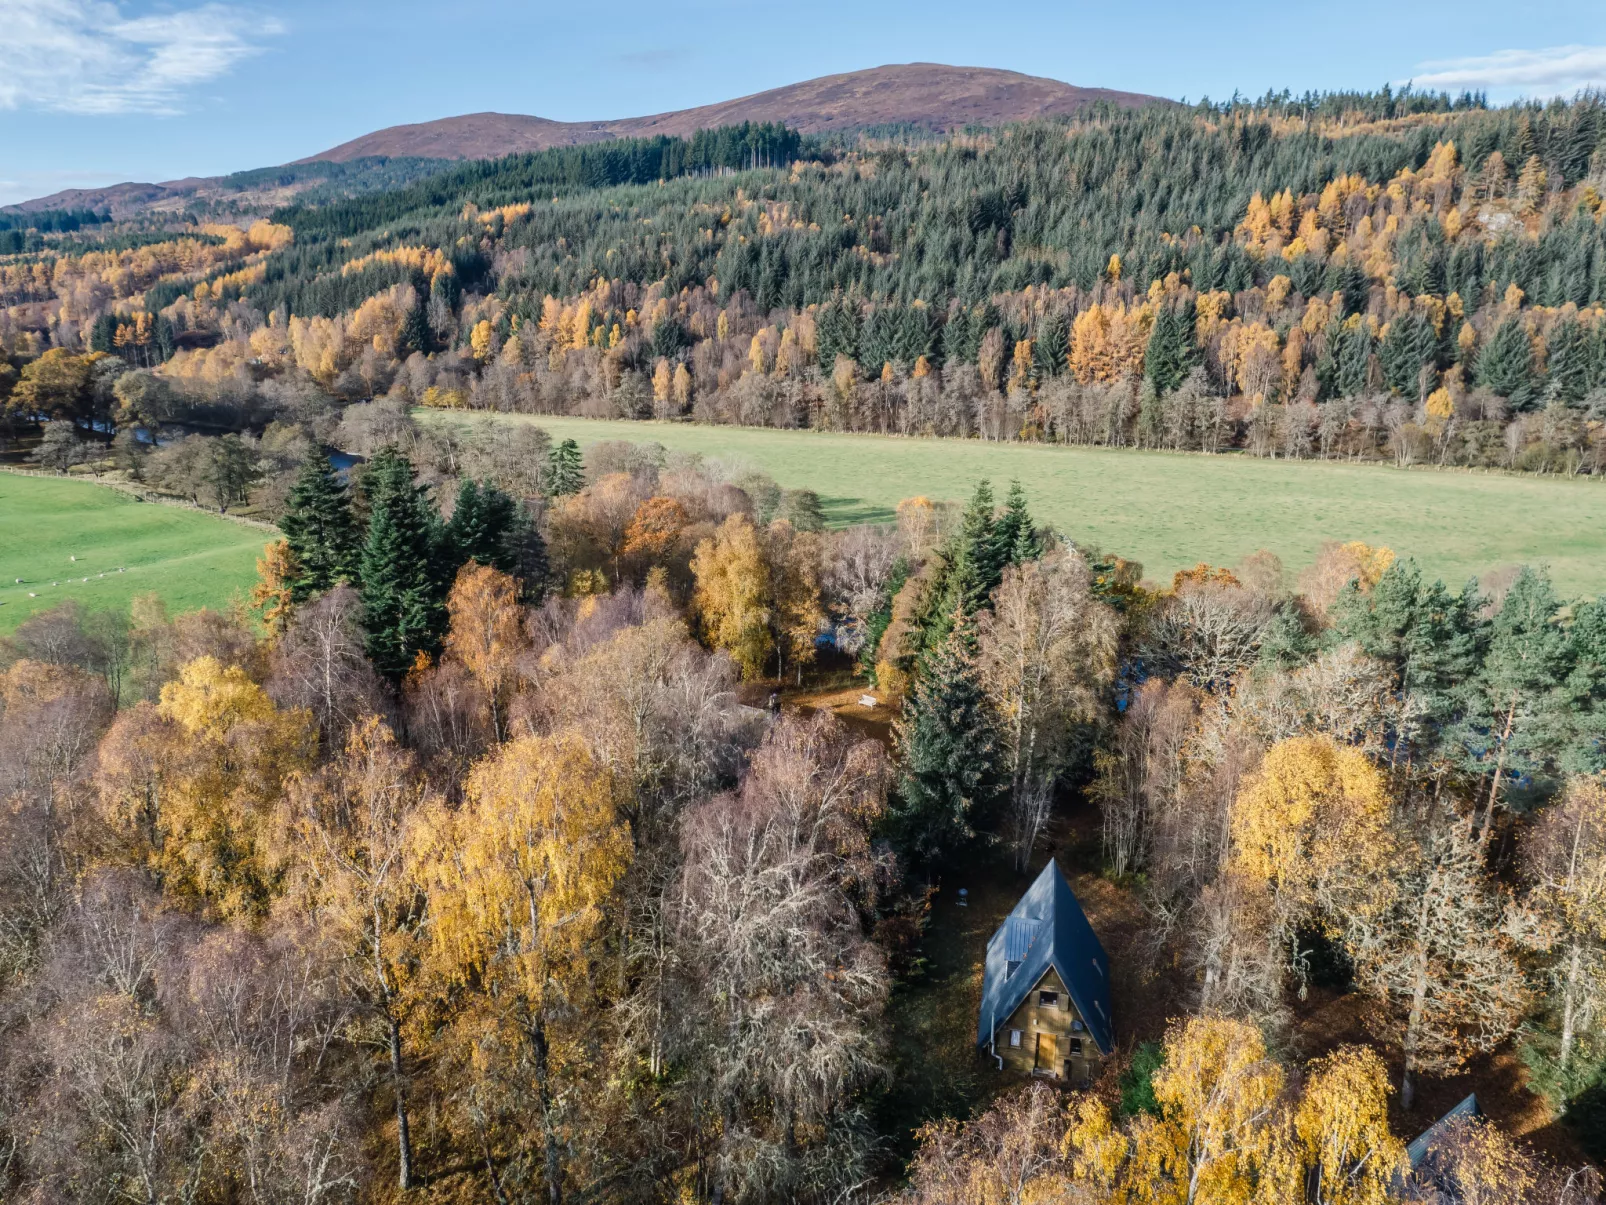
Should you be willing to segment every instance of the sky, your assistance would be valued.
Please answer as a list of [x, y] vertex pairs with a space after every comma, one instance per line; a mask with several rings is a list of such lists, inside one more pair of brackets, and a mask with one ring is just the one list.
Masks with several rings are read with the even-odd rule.
[[973, 0], [813, 0], [805, 6], [707, 0], [538, 3], [497, 0], [452, 4], [414, 0], [204, 0], [0, 0], [0, 205], [68, 188], [213, 175], [296, 160], [381, 127], [491, 109], [571, 121], [635, 116], [711, 103], [827, 74], [913, 60], [1001, 68], [1067, 81], [1192, 100], [1277, 89], [1350, 89], [1411, 82], [1441, 90], [1485, 89], [1494, 100], [1574, 94], [1580, 87], [1606, 87], [1606, 4], [1598, 0], [1411, 0], [1389, 5], [1150, 1], [1014, 0], [1006, 9]]

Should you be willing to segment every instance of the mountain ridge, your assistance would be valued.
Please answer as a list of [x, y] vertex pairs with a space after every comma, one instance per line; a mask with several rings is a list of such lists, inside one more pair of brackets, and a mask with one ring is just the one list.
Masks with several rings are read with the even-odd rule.
[[390, 127], [364, 135], [297, 162], [340, 161], [377, 155], [475, 159], [625, 137], [686, 136], [698, 130], [752, 121], [782, 123], [808, 135], [881, 125], [908, 124], [940, 132], [971, 125], [992, 126], [1057, 115], [1072, 115], [1102, 100], [1125, 107], [1165, 102], [1163, 98], [1111, 89], [1089, 88], [1001, 69], [912, 62], [826, 76], [716, 103], [641, 117], [565, 123], [541, 117], [487, 112]]
[[[825, 76], [711, 104], [638, 117], [568, 123], [529, 115], [483, 112], [386, 127], [282, 166], [289, 168], [370, 158], [461, 160], [498, 158], [510, 154], [633, 137], [686, 136], [699, 129], [753, 122], [780, 122], [809, 135], [885, 125], [910, 125], [939, 133], [969, 126], [998, 126], [1043, 117], [1072, 115], [1102, 101], [1128, 108], [1170, 101], [1165, 98], [1104, 88], [1091, 88], [1001, 69], [911, 62]], [[125, 182], [100, 188], [70, 189], [2, 208], [0, 212], [30, 212], [66, 208], [110, 209], [115, 216], [182, 209], [194, 199], [247, 198], [267, 206], [288, 202], [299, 190], [296, 185], [232, 191], [225, 184], [231, 177], [189, 177], [157, 183]]]

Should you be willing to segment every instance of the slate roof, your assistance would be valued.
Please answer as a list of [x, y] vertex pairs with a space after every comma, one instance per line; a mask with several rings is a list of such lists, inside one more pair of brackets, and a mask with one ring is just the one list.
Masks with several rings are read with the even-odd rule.
[[[987, 1045], [997, 1027], [1005, 1023], [1051, 966], [1058, 972], [1099, 1051], [1108, 1054], [1114, 1050], [1107, 955], [1057, 864], [1051, 860], [988, 942], [976, 1045]], [[1012, 974], [1009, 964], [1018, 963]]]

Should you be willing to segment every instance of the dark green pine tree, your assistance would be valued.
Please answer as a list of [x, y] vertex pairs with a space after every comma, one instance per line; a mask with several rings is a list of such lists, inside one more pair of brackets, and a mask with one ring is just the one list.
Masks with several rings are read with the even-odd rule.
[[1154, 384], [1156, 392], [1162, 395], [1172, 392], [1180, 386], [1198, 359], [1196, 333], [1196, 312], [1192, 300], [1180, 304], [1162, 306], [1157, 314], [1145, 352], [1145, 374]]
[[459, 567], [472, 560], [518, 578], [524, 598], [539, 596], [549, 570], [545, 543], [525, 506], [492, 484], [464, 481], [460, 485], [451, 520], [446, 526], [443, 545], [447, 555], [446, 574], [454, 578]]
[[974, 667], [974, 633], [969, 616], [957, 611], [951, 618], [948, 636], [924, 669], [914, 693], [894, 729], [899, 767], [898, 788], [888, 813], [889, 834], [908, 858], [927, 865], [940, 865], [957, 854], [969, 843], [999, 793], [998, 746], [994, 723]]
[[480, 484], [469, 479], [460, 483], [452, 516], [445, 529], [446, 541], [454, 569], [470, 560], [511, 573], [511, 557], [505, 541], [514, 521], [517, 509], [514, 499], [490, 483]]
[[1012, 564], [1016, 565], [1038, 558], [1042, 552], [1041, 544], [1028, 508], [1025, 492], [1018, 480], [1011, 480], [1003, 512], [994, 523], [994, 556], [1000, 566]]
[[416, 302], [404, 319], [398, 342], [398, 350], [403, 355], [413, 352], [427, 353], [431, 349], [432, 341], [425, 306], [421, 300]]
[[948, 566], [938, 604], [929, 616], [921, 644], [922, 653], [928, 657], [948, 640], [956, 613], [971, 617], [988, 604], [989, 597], [1001, 580], [1003, 566], [1007, 561], [997, 544], [994, 497], [989, 480], [979, 482], [963, 517], [960, 530], [949, 544]]
[[307, 458], [289, 494], [286, 512], [279, 524], [295, 560], [296, 576], [291, 583], [292, 600], [299, 603], [355, 577], [360, 548], [347, 490], [330, 463], [327, 448], [319, 446]]
[[548, 476], [548, 493], [555, 498], [577, 494], [584, 486], [583, 463], [578, 443], [572, 439], [565, 439], [553, 448], [550, 454]]
[[1511, 401], [1514, 406], [1521, 408], [1533, 401], [1533, 348], [1520, 318], [1513, 316], [1503, 321], [1476, 356], [1476, 383]]
[[407, 673], [420, 652], [437, 652], [446, 617], [438, 554], [442, 541], [441, 522], [421, 487], [414, 484], [410, 460], [388, 447], [371, 461], [364, 479], [370, 510], [369, 526], [360, 561], [361, 596], [368, 654], [377, 670], [397, 680]]
[[1569, 317], [1553, 323], [1547, 338], [1547, 380], [1545, 392], [1547, 397], [1572, 405], [1578, 404], [1590, 389], [1592, 366], [1588, 338], [1578, 319]]

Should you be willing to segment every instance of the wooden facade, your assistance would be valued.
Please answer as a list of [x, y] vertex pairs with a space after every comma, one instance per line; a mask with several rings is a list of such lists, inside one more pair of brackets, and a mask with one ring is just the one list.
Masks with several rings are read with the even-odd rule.
[[1030, 990], [1020, 1005], [996, 1030], [994, 1051], [1002, 1058], [1006, 1069], [1055, 1079], [1079, 1086], [1096, 1078], [1102, 1053], [1056, 970], [1050, 966]]

